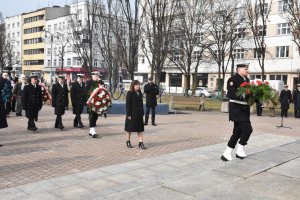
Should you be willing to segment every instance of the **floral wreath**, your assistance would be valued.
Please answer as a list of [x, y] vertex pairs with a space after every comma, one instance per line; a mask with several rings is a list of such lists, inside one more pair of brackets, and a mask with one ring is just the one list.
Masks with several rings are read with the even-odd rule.
[[102, 113], [107, 111], [109, 107], [113, 106], [112, 105], [112, 101], [110, 92], [103, 86], [99, 84], [100, 85], [96, 88], [94, 90], [91, 94], [89, 100], [88, 98], [87, 104], [90, 110], [97, 113], [102, 114]]

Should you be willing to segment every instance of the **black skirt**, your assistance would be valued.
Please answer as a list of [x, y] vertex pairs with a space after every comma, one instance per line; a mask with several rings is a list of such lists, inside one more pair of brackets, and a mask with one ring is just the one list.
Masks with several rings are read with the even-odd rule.
[[126, 116], [125, 123], [125, 131], [128, 132], [144, 132], [144, 125], [143, 116], [135, 118], [132, 118], [130, 121]]

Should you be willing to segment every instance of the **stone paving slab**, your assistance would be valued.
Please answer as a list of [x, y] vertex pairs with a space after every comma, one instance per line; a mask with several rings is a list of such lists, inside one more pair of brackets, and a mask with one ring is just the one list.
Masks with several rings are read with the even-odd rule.
[[300, 146], [299, 138], [283, 136], [275, 136], [271, 134], [253, 136], [247, 148], [253, 152], [249, 154], [249, 158], [243, 160], [235, 159], [230, 162], [223, 162], [219, 159], [227, 143], [224, 143], [176, 152], [160, 156], [134, 161], [132, 161], [87, 171], [45, 180], [2, 190], [0, 190], [0, 197], [6, 200], [16, 199], [19, 200], [23, 199], [34, 200], [34, 199], [53, 200], [70, 199], [75, 200], [79, 199], [90, 200], [114, 200], [123, 199], [137, 200], [144, 199], [148, 200], [191, 199], [226, 199], [230, 200], [243, 199], [247, 200], [254, 199], [266, 200], [281, 199], [298, 200], [300, 196], [300, 176], [299, 172], [300, 160], [300, 152], [293, 151]]

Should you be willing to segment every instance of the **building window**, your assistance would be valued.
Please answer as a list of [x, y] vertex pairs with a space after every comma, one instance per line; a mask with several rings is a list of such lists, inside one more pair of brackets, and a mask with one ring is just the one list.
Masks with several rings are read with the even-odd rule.
[[289, 11], [289, 6], [292, 6], [292, 0], [282, 0], [284, 1], [279, 1], [278, 4], [278, 11], [279, 13], [283, 13]]
[[266, 24], [265, 26], [259, 26], [259, 34], [258, 32], [259, 36], [266, 36], [267, 28]]
[[276, 57], [278, 58], [282, 58], [289, 57], [289, 46], [282, 46], [280, 47], [276, 47]]
[[7, 29], [10, 29], [10, 24], [7, 24]]
[[51, 25], [48, 25], [47, 27], [47, 31], [50, 31], [51, 33]]
[[61, 62], [62, 63], [60, 58], [58, 61], [58, 66], [61, 66]]
[[258, 49], [254, 49], [254, 58], [262, 58], [263, 53], [265, 56], [265, 48], [256, 48]]
[[177, 52], [173, 54], [171, 60], [171, 61], [175, 62], [182, 61], [182, 57], [181, 53]]
[[81, 65], [81, 61], [82, 60], [78, 59], [76, 61], [76, 66], [80, 66]]
[[20, 32], [17, 32], [17, 36], [19, 37], [20, 36]]
[[51, 55], [51, 48], [47, 48], [47, 55]]
[[245, 11], [246, 11], [245, 7], [240, 7], [235, 9], [235, 14], [234, 12], [235, 16], [237, 16], [238, 18], [242, 18], [245, 17]]
[[287, 84], [287, 77], [289, 76], [285, 75], [270, 75], [270, 80], [281, 80], [285, 83], [283, 84]]
[[49, 60], [47, 61], [48, 67], [51, 67], [51, 61]]
[[12, 26], [12, 28], [15, 28], [15, 23], [13, 23]]
[[[262, 80], [261, 77], [263, 76], [259, 75], [250, 75], [250, 80], [254, 80], [257, 79]], [[266, 80], [266, 75], [264, 75], [264, 80]]]
[[57, 61], [58, 60], [54, 59], [53, 66], [56, 67], [57, 65]]
[[238, 38], [243, 39], [241, 38], [245, 38], [245, 28], [238, 28], [236, 29], [235, 30], [235, 34], [237, 37]]
[[269, 8], [268, 3], [263, 4], [265, 5], [260, 6], [259, 4], [254, 7], [256, 7], [255, 10], [256, 8], [256, 13], [260, 13], [261, 8], [262, 9], [264, 13], [264, 15], [267, 15], [269, 10]]
[[54, 32], [57, 31], [57, 24], [54, 24]]
[[290, 27], [288, 23], [281, 23], [283, 24], [278, 24], [277, 27], [278, 35], [286, 35], [290, 34]]
[[17, 22], [17, 26], [19, 29], [20, 25], [20, 22]]
[[144, 64], [145, 62], [145, 56], [143, 54], [141, 57], [141, 63]]
[[200, 44], [204, 39], [204, 33], [202, 32], [197, 32], [199, 33], [195, 33], [195, 40], [196, 44]]
[[94, 66], [97, 67], [98, 65], [98, 60], [96, 59], [94, 59]]
[[200, 51], [194, 51], [193, 54], [193, 60], [195, 61], [202, 60], [202, 56]]
[[244, 57], [244, 49], [234, 49], [234, 53], [233, 51], [234, 55], [234, 59], [243, 59]]
[[71, 59], [69, 57], [67, 60], [67, 66], [71, 66]]

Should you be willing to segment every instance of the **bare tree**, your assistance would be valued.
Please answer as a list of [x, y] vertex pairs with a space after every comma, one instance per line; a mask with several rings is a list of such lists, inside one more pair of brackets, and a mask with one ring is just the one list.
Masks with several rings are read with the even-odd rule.
[[[240, 34], [244, 35], [245, 28], [243, 23], [244, 19], [241, 15], [236, 15], [236, 11], [237, 7], [236, 4], [229, 4], [228, 2], [218, 1], [214, 1], [214, 2], [211, 8], [211, 14], [209, 18], [210, 24], [209, 32], [210, 38], [210, 43], [209, 50], [213, 60], [217, 63], [218, 67], [218, 90], [221, 91], [221, 96], [225, 95], [224, 94], [224, 79], [228, 69], [230, 61], [234, 67], [234, 49], [240, 46], [239, 40]], [[237, 32], [240, 30], [240, 33]]]
[[259, 65], [261, 69], [262, 80], [264, 80], [265, 72], [265, 63], [266, 49], [267, 47], [265, 41], [267, 26], [267, 22], [273, 1], [271, 0], [270, 1], [264, 0], [246, 0], [247, 8], [247, 20], [249, 24], [252, 34], [253, 39], [255, 44], [254, 57], [257, 58]]
[[94, 40], [95, 48], [100, 52], [108, 67], [109, 77], [109, 82], [111, 86], [115, 87], [117, 83], [117, 74], [118, 70], [114, 68], [118, 68], [118, 64], [115, 62], [120, 59], [119, 58], [117, 54], [116, 39], [115, 40], [114, 29], [114, 24], [117, 19], [118, 21], [118, 18], [114, 15], [114, 11], [113, 7], [116, 6], [116, 2], [112, 0], [107, 0], [102, 4], [106, 4], [105, 9], [98, 9], [96, 12], [95, 25], [96, 25], [95, 29]]
[[185, 0], [180, 2], [179, 8], [176, 18], [176, 22], [173, 27], [171, 45], [169, 53], [170, 57], [170, 61], [176, 66], [185, 77], [185, 95], [187, 96], [191, 83], [191, 75], [193, 72], [193, 90], [194, 92], [198, 81], [197, 82], [198, 77], [197, 74], [199, 66], [202, 61], [203, 57], [203, 53], [207, 45], [206, 40], [207, 36], [206, 31], [207, 27], [205, 26], [208, 22], [208, 18], [209, 4], [204, 0]]
[[6, 47], [6, 38], [5, 25], [4, 20], [2, 16], [2, 14], [0, 11], [0, 69], [3, 70], [5, 65], [5, 61]]
[[122, 62], [128, 71], [132, 80], [134, 79], [134, 73], [137, 69], [138, 61], [139, 45], [141, 30], [140, 13], [139, 13], [142, 0], [118, 0], [120, 7], [116, 6], [116, 15], [118, 19], [114, 22], [115, 26], [114, 31], [116, 37], [116, 41], [119, 49]]
[[[282, 17], [288, 21], [286, 22], [290, 25], [287, 28], [287, 32], [290, 27], [290, 30], [293, 37], [292, 39], [299, 49], [300, 49], [300, 5], [300, 1], [298, 0], [285, 0], [279, 3], [281, 3], [280, 7], [281, 6]], [[300, 54], [300, 51], [297, 52]]]
[[[71, 13], [69, 20], [70, 41], [73, 45], [75, 52], [81, 60], [83, 66], [89, 74], [91, 73], [93, 64], [93, 35], [95, 31], [95, 26], [97, 10], [101, 8], [101, 4], [99, 0], [86, 0], [85, 3], [85, 8], [79, 8], [78, 2], [77, 0], [77, 4], [76, 13]], [[86, 12], [86, 15], [83, 13]]]
[[59, 47], [56, 55], [54, 56], [57, 56], [59, 58], [61, 67], [61, 74], [63, 74], [64, 63], [64, 59], [66, 54], [69, 53], [74, 52], [69, 50], [68, 51], [67, 47], [70, 43], [66, 36], [58, 32], [57, 35], [56, 42], [55, 40], [56, 46], [57, 47]]
[[155, 71], [155, 80], [156, 84], [160, 85], [160, 79], [161, 73], [165, 64], [169, 51], [169, 46], [173, 23], [177, 8], [175, 0], [145, 0], [142, 6], [143, 13], [142, 17], [143, 19], [142, 28], [143, 32], [141, 37], [142, 49], [143, 54], [147, 59], [150, 64], [151, 68], [151, 76], [153, 77]]

